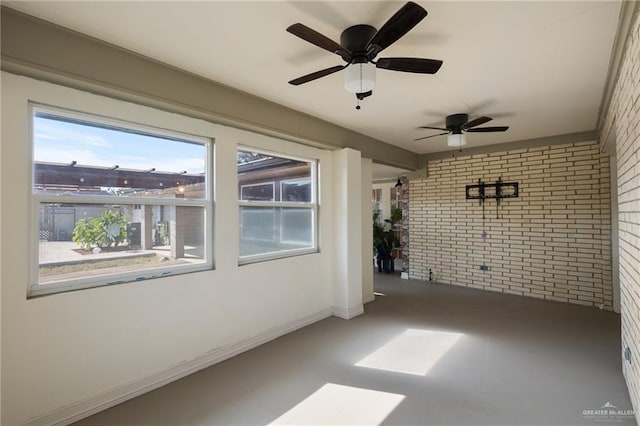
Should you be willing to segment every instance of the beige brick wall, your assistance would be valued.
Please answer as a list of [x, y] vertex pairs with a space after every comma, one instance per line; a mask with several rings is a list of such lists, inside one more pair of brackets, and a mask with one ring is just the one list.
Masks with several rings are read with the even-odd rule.
[[601, 134], [602, 142], [606, 141], [612, 131], [615, 131], [617, 174], [618, 184], [619, 256], [621, 303], [622, 341], [622, 350], [629, 346], [632, 356], [631, 362], [623, 360], [623, 371], [626, 379], [638, 422], [640, 423], [640, 15], [636, 14], [617, 81]]
[[[609, 157], [601, 153], [597, 141], [542, 147], [432, 161], [428, 163], [428, 178], [410, 181], [410, 277], [427, 280], [431, 269], [436, 282], [577, 304], [612, 310]], [[505, 181], [519, 181], [520, 197], [503, 200], [496, 216], [496, 201], [485, 201], [485, 225], [483, 229], [482, 208], [478, 201], [465, 199], [465, 186], [481, 180], [491, 184], [500, 177]], [[484, 263], [491, 269], [483, 273], [478, 267]], [[481, 235], [484, 228], [489, 235], [484, 241]]]

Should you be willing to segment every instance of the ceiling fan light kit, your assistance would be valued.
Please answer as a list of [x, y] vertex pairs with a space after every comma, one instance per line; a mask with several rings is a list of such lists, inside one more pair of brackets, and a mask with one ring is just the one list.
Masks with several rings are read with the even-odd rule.
[[462, 133], [453, 133], [448, 135], [447, 140], [447, 145], [450, 147], [455, 147], [453, 148], [461, 147], [465, 145], [466, 145], [466, 136]]
[[[288, 32], [314, 45], [341, 57], [347, 65], [339, 65], [317, 71], [289, 81], [293, 85], [300, 85], [334, 73], [345, 69], [344, 84], [347, 91], [355, 94], [357, 99], [361, 100], [372, 95], [375, 84], [375, 68], [404, 72], [430, 74], [435, 74], [441, 67], [442, 61], [438, 60], [419, 58], [382, 58], [375, 60], [378, 54], [401, 38], [427, 16], [427, 11], [416, 3], [408, 2], [401, 8], [378, 30], [374, 27], [365, 24], [351, 26], [342, 32], [339, 44], [331, 39], [300, 23], [294, 24], [287, 28]], [[355, 109], [360, 109], [359, 104]]]
[[456, 148], [466, 145], [466, 133], [473, 132], [489, 133], [490, 132], [503, 132], [507, 130], [508, 126], [475, 127], [493, 120], [489, 117], [483, 116], [470, 120], [468, 114], [462, 113], [450, 115], [446, 117], [446, 127], [420, 126], [421, 129], [439, 130], [444, 132], [415, 139], [417, 141], [431, 138], [443, 135], [447, 135], [447, 144], [449, 147]]
[[375, 71], [375, 66], [371, 63], [359, 63], [345, 69], [344, 78], [344, 82], [345, 88], [348, 92], [356, 94], [359, 93], [365, 93], [373, 90], [375, 85], [376, 76]]

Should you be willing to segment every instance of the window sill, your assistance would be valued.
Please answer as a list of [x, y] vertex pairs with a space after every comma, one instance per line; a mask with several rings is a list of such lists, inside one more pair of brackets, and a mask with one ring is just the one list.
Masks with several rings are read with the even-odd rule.
[[238, 266], [242, 266], [250, 264], [282, 259], [301, 256], [305, 255], [321, 253], [320, 252], [319, 248], [312, 248], [302, 249], [283, 251], [285, 252], [277, 252], [265, 254], [255, 255], [240, 257], [238, 262]]

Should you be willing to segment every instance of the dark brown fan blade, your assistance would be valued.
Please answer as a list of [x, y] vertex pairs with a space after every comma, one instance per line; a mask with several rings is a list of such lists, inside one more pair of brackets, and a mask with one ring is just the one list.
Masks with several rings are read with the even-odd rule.
[[438, 136], [449, 134], [448, 130], [447, 132], [442, 133], [428, 136], [419, 138], [418, 139], [414, 139], [414, 141], [424, 140], [425, 139], [432, 138]]
[[492, 120], [492, 118], [484, 116], [483, 116], [470, 121], [469, 121], [462, 126], [462, 129], [465, 130], [488, 122]]
[[376, 63], [377, 68], [406, 72], [432, 74], [436, 73], [440, 68], [443, 62], [439, 60], [416, 58], [380, 58]]
[[418, 128], [425, 129], [430, 129], [437, 130], [448, 131], [448, 129], [444, 128], [428, 126], [422, 126]]
[[296, 23], [288, 27], [287, 31], [296, 36], [312, 44], [328, 51], [339, 55], [344, 58], [349, 56], [351, 54], [339, 44], [314, 30], [300, 23]]
[[427, 11], [417, 4], [412, 2], [408, 2], [389, 19], [378, 31], [373, 37], [368, 44], [373, 47], [371, 60], [380, 52], [398, 40], [403, 36], [427, 16]]
[[488, 127], [469, 129], [465, 131], [469, 132], [502, 132], [506, 131], [510, 127], [506, 126], [495, 126], [493, 127]]
[[289, 80], [289, 84], [296, 85], [300, 85], [334, 73], [343, 69], [348, 65], [339, 65], [325, 69], [308, 74], [290, 81]]

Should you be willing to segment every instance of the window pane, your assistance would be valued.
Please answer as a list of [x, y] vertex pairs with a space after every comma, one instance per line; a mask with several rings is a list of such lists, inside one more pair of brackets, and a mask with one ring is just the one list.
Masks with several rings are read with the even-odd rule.
[[281, 183], [281, 201], [294, 202], [312, 202], [312, 197], [311, 182], [309, 178], [304, 180], [290, 181]]
[[310, 226], [313, 219], [313, 211], [310, 209], [303, 209], [289, 208], [281, 210], [281, 241], [286, 244], [297, 245], [301, 247], [311, 247], [313, 243], [312, 230]]
[[39, 285], [88, 277], [95, 277], [139, 271], [144, 278], [145, 272], [154, 273], [153, 269], [201, 263], [205, 262], [204, 220], [205, 214], [204, 207], [130, 205], [61, 203], [41, 203], [39, 209]]
[[375, 220], [380, 224], [382, 223], [382, 208], [381, 203], [382, 193], [382, 189], [378, 188], [372, 190], [372, 212]]
[[[239, 149], [237, 160], [239, 188], [239, 200], [282, 201], [295, 201], [312, 202], [311, 172], [312, 162], [268, 155]], [[274, 194], [268, 199], [268, 191], [263, 194], [258, 193], [263, 186], [273, 185]], [[255, 185], [256, 189], [248, 189]], [[253, 195], [257, 198], [247, 198]]]
[[269, 183], [257, 184], [245, 185], [241, 186], [241, 194], [240, 199], [244, 201], [250, 200], [251, 201], [274, 201], [274, 182], [267, 182]]
[[391, 208], [397, 208], [399, 199], [398, 200], [399, 191], [394, 187], [392, 188], [390, 188], [390, 200]]
[[290, 250], [314, 247], [313, 236], [313, 209], [274, 207], [253, 207], [241, 206], [240, 211], [240, 255], [245, 256], [283, 252]]
[[205, 199], [206, 195], [205, 185], [206, 147], [199, 143], [82, 121], [37, 111], [33, 118], [34, 192], [56, 194], [87, 194], [94, 195]]
[[276, 224], [275, 221], [275, 208], [240, 208], [240, 228], [241, 240], [252, 241], [262, 241], [271, 244], [276, 240], [275, 235]]

